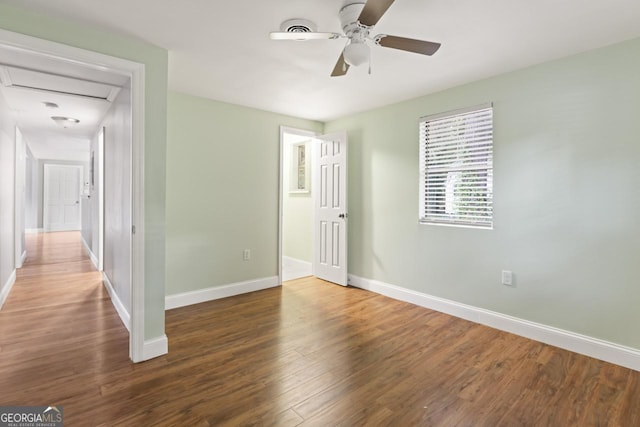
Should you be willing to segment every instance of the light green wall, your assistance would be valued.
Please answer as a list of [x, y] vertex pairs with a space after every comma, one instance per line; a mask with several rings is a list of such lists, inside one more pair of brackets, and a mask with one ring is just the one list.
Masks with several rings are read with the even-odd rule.
[[0, 4], [0, 28], [101, 53], [145, 64], [145, 255], [145, 338], [150, 339], [164, 334], [164, 259], [165, 185], [167, 62], [167, 51], [158, 47], [131, 38], [97, 30], [91, 27], [56, 19], [17, 8]]
[[[324, 131], [349, 130], [349, 167], [349, 272], [354, 274], [618, 343], [639, 349], [640, 253], [640, 39], [574, 56], [327, 123]], [[418, 224], [418, 123], [420, 116], [488, 102], [494, 102], [494, 231]], [[500, 285], [501, 269], [514, 271], [516, 288]]]
[[[283, 186], [284, 190], [283, 199], [283, 221], [282, 244], [283, 256], [285, 256], [308, 262], [312, 262], [312, 235], [313, 233], [312, 222], [313, 209], [311, 188], [308, 193], [295, 193], [287, 191], [291, 188], [291, 180], [292, 174], [291, 170], [296, 168], [297, 164], [297, 159], [292, 153], [292, 145], [286, 144], [283, 156]], [[311, 151], [311, 143], [306, 143], [306, 153], [310, 161]], [[295, 189], [296, 181], [296, 175], [294, 174], [293, 185]], [[310, 175], [312, 166], [309, 161], [310, 168], [306, 171]]]
[[[281, 125], [316, 131], [321, 131], [322, 123], [304, 120], [178, 93], [169, 92], [168, 113], [166, 259], [167, 295], [277, 275], [279, 156], [279, 134]], [[251, 249], [251, 261], [243, 261], [242, 255], [243, 249]]]

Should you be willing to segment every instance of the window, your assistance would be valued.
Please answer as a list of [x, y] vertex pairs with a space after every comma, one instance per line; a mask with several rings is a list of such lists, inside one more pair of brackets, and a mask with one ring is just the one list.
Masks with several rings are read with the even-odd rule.
[[493, 150], [493, 111], [491, 103], [481, 106], [424, 117], [420, 122], [420, 208], [419, 219], [421, 223], [459, 225], [465, 225], [483, 228], [492, 228], [493, 220], [492, 196], [493, 178], [492, 154]]

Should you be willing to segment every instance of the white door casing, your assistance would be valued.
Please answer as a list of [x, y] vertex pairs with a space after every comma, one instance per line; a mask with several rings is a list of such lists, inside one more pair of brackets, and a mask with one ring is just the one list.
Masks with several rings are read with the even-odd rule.
[[15, 235], [15, 268], [21, 268], [26, 256], [25, 229], [25, 220], [26, 190], [25, 181], [26, 183], [26, 144], [22, 133], [17, 126], [15, 129], [15, 213], [14, 217]]
[[81, 226], [81, 212], [80, 202], [82, 166], [46, 164], [44, 166], [44, 183], [43, 224], [45, 231], [63, 231], [80, 230]]
[[343, 286], [347, 286], [347, 139], [347, 135], [344, 131], [338, 133], [320, 136], [313, 143], [313, 159], [312, 182], [314, 206], [314, 227], [313, 275], [317, 277]]
[[98, 241], [97, 246], [98, 270], [103, 272], [104, 266], [104, 148], [105, 128], [101, 127], [99, 132], [98, 141], [98, 149], [97, 158], [93, 158], [96, 163], [94, 165], [94, 175], [97, 171], [98, 199]]

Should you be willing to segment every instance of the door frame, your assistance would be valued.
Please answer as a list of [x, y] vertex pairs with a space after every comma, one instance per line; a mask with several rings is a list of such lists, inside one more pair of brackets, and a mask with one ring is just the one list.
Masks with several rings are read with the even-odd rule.
[[104, 151], [104, 145], [106, 129], [102, 124], [98, 132], [98, 153], [97, 151], [98, 161], [93, 164], [94, 182], [97, 174], [98, 212], [98, 251], [97, 258], [98, 262], [97, 269], [102, 273], [104, 269], [104, 215], [104, 211], [105, 207], [104, 202]]
[[17, 269], [21, 268], [26, 258], [25, 233], [25, 228], [26, 194], [26, 143], [22, 134], [18, 126], [14, 126], [15, 152], [15, 158], [14, 167], [15, 171], [14, 180], [14, 242], [14, 253], [15, 251], [14, 267]]
[[[279, 189], [278, 228], [278, 284], [282, 286], [283, 260], [283, 210], [284, 192], [287, 191], [283, 188], [284, 184], [284, 173], [288, 173], [288, 169], [284, 163], [284, 155], [285, 151], [284, 134], [292, 134], [304, 137], [308, 137], [314, 139], [320, 135], [320, 133], [309, 130], [302, 129], [284, 126], [280, 126], [280, 145], [279, 168], [279, 179], [278, 183]], [[309, 230], [309, 233], [313, 233], [313, 230]], [[315, 142], [311, 141], [313, 145]]]
[[129, 356], [135, 363], [161, 355], [154, 351], [145, 352], [144, 330], [145, 274], [145, 223], [144, 218], [145, 202], [144, 181], [145, 115], [145, 65], [140, 63], [55, 42], [0, 29], [0, 44], [7, 48], [20, 52], [29, 52], [88, 67], [107, 71], [129, 77], [131, 81], [132, 116], [131, 120], [132, 142], [131, 153], [132, 213], [132, 222], [136, 231], [132, 233], [131, 246], [131, 325], [129, 345]]
[[[43, 212], [43, 231], [47, 232], [52, 231], [47, 226], [49, 217], [49, 210], [47, 206], [47, 203], [50, 190], [50, 185], [48, 177], [49, 175], [49, 169], [52, 167], [60, 167], [78, 170], [78, 202], [79, 202], [81, 195], [83, 179], [84, 179], [84, 167], [80, 165], [76, 165], [53, 163], [45, 163], [43, 166], [43, 200], [42, 204]], [[80, 203], [78, 203], [78, 208], [79, 210], [78, 215], [80, 227], [81, 227], [82, 207]], [[57, 231], [59, 230], [52, 230]]]

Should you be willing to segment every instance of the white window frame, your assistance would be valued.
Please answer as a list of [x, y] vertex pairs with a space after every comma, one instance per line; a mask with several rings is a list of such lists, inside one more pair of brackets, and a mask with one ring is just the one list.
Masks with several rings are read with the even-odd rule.
[[[487, 103], [467, 108], [421, 117], [419, 124], [419, 145], [420, 149], [419, 164], [420, 170], [419, 223], [489, 229], [493, 229], [493, 103]], [[483, 121], [481, 127], [469, 128], [466, 123], [453, 127], [453, 123], [463, 121], [465, 117]], [[467, 187], [460, 188], [463, 178]], [[469, 210], [475, 206], [475, 211]]]

